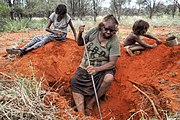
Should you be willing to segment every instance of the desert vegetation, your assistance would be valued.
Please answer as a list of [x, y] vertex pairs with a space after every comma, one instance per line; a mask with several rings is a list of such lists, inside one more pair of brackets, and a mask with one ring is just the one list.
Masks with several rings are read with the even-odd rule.
[[[66, 43], [53, 42], [34, 51], [21, 58], [14, 55], [6, 55], [5, 48], [16, 48], [23, 45], [32, 39], [36, 35], [47, 33], [44, 30], [47, 23], [47, 19], [57, 4], [62, 3], [66, 4], [68, 8], [68, 13], [72, 16], [76, 31], [79, 25], [84, 24], [86, 25], [85, 29], [87, 30], [92, 27], [97, 26], [104, 16], [108, 14], [113, 14], [120, 21], [119, 30], [117, 34], [121, 44], [121, 49], [122, 56], [119, 58], [117, 66], [117, 74], [113, 83], [102, 104], [103, 119], [108, 120], [122, 119], [135, 120], [144, 120], [148, 119], [155, 120], [161, 119], [166, 120], [177, 120], [180, 118], [179, 99], [180, 90], [179, 85], [180, 74], [179, 65], [179, 58], [180, 48], [177, 46], [171, 48], [165, 46], [166, 38], [170, 36], [175, 36], [180, 42], [180, 4], [179, 0], [118, 0], [109, 0], [109, 5], [104, 7], [104, 0], [15, 0], [0, 0], [0, 59], [0, 119], [5, 120], [14, 120], [18, 119], [35, 120], [33, 119], [62, 120], [66, 119], [71, 120], [89, 120], [98, 119], [97, 107], [92, 117], [87, 117], [78, 113], [71, 100], [72, 97], [69, 85], [69, 80], [80, 62], [80, 57], [83, 53], [83, 49], [79, 48], [72, 39], [73, 37], [69, 28], [68, 38]], [[133, 58], [128, 57], [122, 47], [123, 40], [131, 30], [133, 23], [140, 19], [148, 21], [151, 26], [148, 32], [154, 35], [164, 42], [156, 49], [147, 51]], [[149, 58], [150, 55], [154, 57]]]

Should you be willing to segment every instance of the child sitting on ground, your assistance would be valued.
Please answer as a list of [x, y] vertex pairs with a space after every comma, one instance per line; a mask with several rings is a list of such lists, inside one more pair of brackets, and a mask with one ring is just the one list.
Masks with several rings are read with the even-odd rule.
[[[126, 51], [130, 56], [134, 56], [136, 54], [134, 54], [136, 51], [139, 52], [146, 49], [147, 48], [153, 48], [157, 46], [157, 45], [162, 43], [162, 41], [148, 34], [146, 34], [147, 31], [149, 27], [149, 23], [143, 20], [139, 20], [135, 22], [132, 29], [133, 30], [127, 37], [124, 42], [124, 47]], [[148, 38], [153, 39], [157, 42], [151, 45], [145, 42], [140, 39], [140, 36], [143, 36]]]

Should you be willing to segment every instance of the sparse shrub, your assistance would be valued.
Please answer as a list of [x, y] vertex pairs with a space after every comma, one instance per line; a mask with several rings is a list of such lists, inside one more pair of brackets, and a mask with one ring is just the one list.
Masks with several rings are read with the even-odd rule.
[[44, 28], [47, 23], [47, 20], [45, 19], [36, 20], [32, 20], [25, 18], [27, 19], [15, 20], [10, 20], [4, 24], [4, 28], [3, 31], [11, 32], [26, 31], [30, 29], [38, 29], [40, 30]]
[[47, 23], [47, 19], [43, 18], [41, 18], [39, 19], [31, 20], [29, 24], [29, 28], [32, 29], [36, 29], [40, 30], [44, 29]]
[[32, 72], [33, 72], [31, 77], [25, 77], [22, 75], [14, 75], [10, 76], [0, 72], [0, 120], [67, 120], [65, 119], [72, 120], [76, 120], [80, 118], [81, 119], [94, 120], [93, 118], [80, 115], [74, 112], [74, 110], [68, 105], [68, 101], [62, 96], [61, 96], [57, 93], [43, 90], [41, 86], [43, 81], [43, 77], [42, 76], [41, 80], [36, 80], [33, 67], [32, 68]]
[[0, 32], [4, 31], [5, 29], [6, 20], [9, 18], [7, 17], [9, 17], [7, 13], [9, 13], [10, 10], [7, 5], [1, 2], [0, 3], [0, 17], [1, 15], [0, 20]]
[[29, 24], [30, 20], [28, 19], [24, 19], [20, 20], [16, 20], [18, 21], [12, 20], [11, 20], [8, 22], [7, 23], [5, 27], [5, 30], [11, 32], [24, 31], [28, 28], [29, 28]]
[[41, 82], [37, 82], [35, 78], [34, 77], [30, 78], [26, 78], [22, 76], [18, 77], [20, 76], [15, 75], [14, 77], [11, 77], [11, 80], [3, 80], [5, 81], [0, 80], [0, 99], [1, 97], [0, 106], [0, 119], [6, 119], [10, 120], [19, 119], [29, 120], [38, 119], [47, 119], [52, 120], [56, 119], [56, 115], [55, 114], [57, 109], [51, 105], [50, 108], [47, 108], [41, 99], [42, 90], [41, 89]]
[[160, 16], [154, 16], [153, 19], [150, 19], [146, 17], [142, 16], [122, 16], [120, 21], [121, 25], [132, 26], [136, 20], [142, 19], [150, 23], [150, 25], [155, 26], [178, 26], [180, 25], [179, 16], [177, 16], [174, 18], [173, 18], [169, 15], [164, 15]]

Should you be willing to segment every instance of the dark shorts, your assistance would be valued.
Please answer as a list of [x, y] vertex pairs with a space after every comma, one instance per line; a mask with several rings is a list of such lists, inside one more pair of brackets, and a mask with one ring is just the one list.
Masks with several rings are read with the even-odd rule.
[[[79, 67], [73, 76], [70, 81], [71, 86], [71, 90], [74, 92], [79, 93], [85, 96], [90, 96], [94, 95], [94, 89], [93, 87], [91, 75], [88, 74], [88, 72], [80, 67]], [[93, 74], [95, 86], [96, 88], [96, 90], [97, 92], [100, 86], [103, 81], [105, 75], [108, 74], [112, 74], [114, 77], [115, 71], [115, 69], [112, 69], [108, 70], [99, 72], [94, 75]]]

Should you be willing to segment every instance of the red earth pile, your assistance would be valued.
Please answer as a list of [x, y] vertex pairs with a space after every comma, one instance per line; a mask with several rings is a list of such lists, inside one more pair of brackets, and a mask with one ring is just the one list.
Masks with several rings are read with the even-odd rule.
[[[103, 119], [107, 120], [111, 119], [124, 120], [128, 119], [134, 113], [142, 110], [152, 117], [156, 117], [153, 111], [152, 103], [148, 100], [149, 99], [132, 85], [136, 86], [146, 93], [153, 101], [161, 117], [164, 118], [166, 111], [176, 113], [180, 110], [180, 83], [180, 46], [167, 47], [164, 43], [154, 48], [142, 52], [138, 55], [131, 57], [127, 55], [123, 48], [123, 45], [121, 45], [121, 55], [118, 60], [116, 67], [117, 69], [115, 79], [106, 95], [105, 100], [101, 101], [101, 110]], [[26, 76], [31, 76], [33, 72], [39, 80], [41, 77], [46, 89], [50, 89], [58, 93], [62, 96], [65, 96], [66, 100], [72, 99], [69, 84], [70, 79], [76, 70], [80, 63], [83, 53], [84, 48], [78, 46], [72, 39], [67, 39], [66, 43], [57, 41], [49, 43], [44, 46], [33, 51], [14, 61], [2, 63], [0, 70], [5, 72], [13, 73], [13, 72], [22, 74]], [[99, 117], [97, 108], [95, 105], [95, 111], [93, 115], [96, 119]], [[138, 114], [133, 116], [134, 119], [137, 119], [142, 115]], [[163, 41], [165, 41], [165, 38], [159, 38]], [[148, 38], [146, 41], [149, 42]]]

